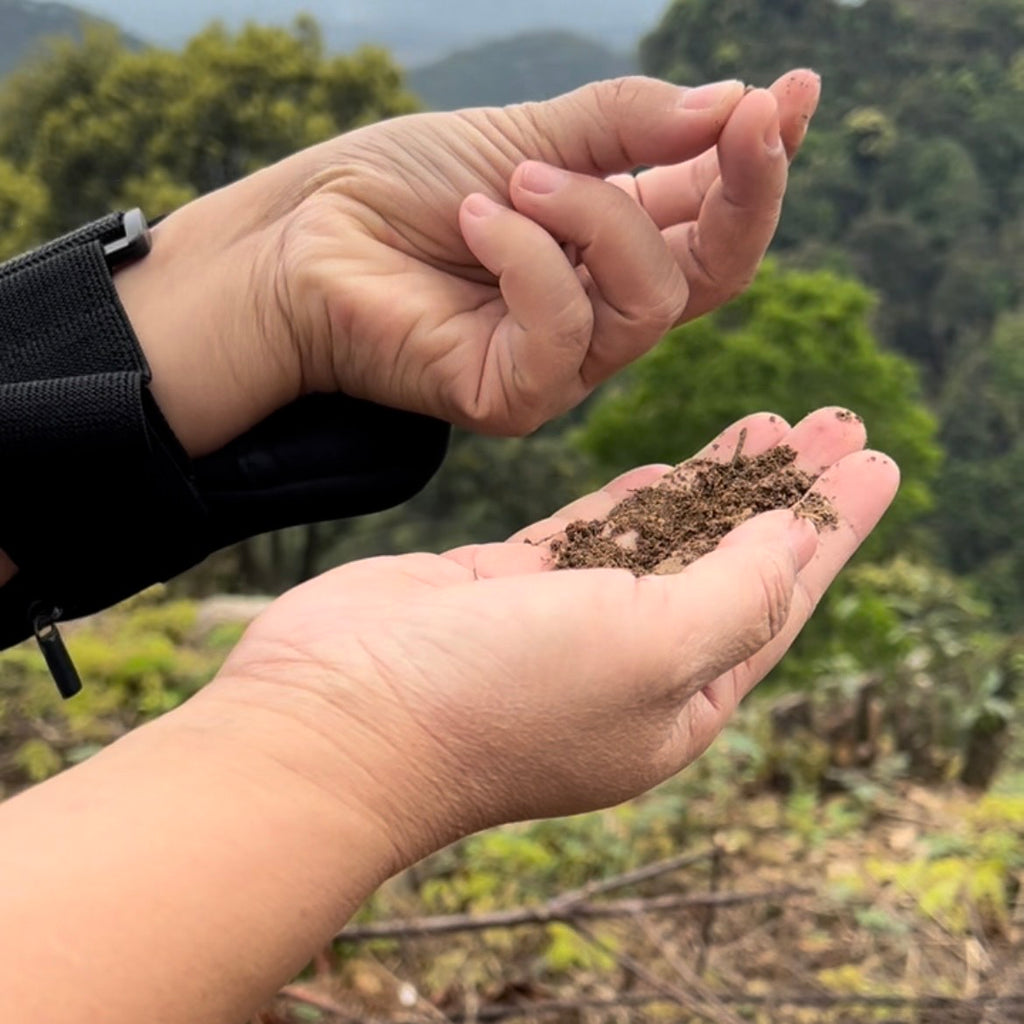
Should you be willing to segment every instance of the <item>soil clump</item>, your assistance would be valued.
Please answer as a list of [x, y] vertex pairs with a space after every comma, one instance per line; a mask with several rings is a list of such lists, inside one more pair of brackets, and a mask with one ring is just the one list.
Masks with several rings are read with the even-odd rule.
[[636, 490], [614, 507], [605, 519], [569, 523], [565, 537], [552, 543], [556, 569], [609, 567], [627, 569], [637, 576], [675, 573], [715, 548], [720, 540], [739, 524], [761, 512], [791, 507], [796, 515], [810, 519], [819, 531], [837, 526], [838, 517], [831, 503], [822, 495], [808, 492], [815, 478], [795, 466], [796, 451], [787, 446], [777, 446], [759, 455], [749, 457], [742, 455], [743, 436], [731, 462], [696, 459], [679, 465], [655, 485]]

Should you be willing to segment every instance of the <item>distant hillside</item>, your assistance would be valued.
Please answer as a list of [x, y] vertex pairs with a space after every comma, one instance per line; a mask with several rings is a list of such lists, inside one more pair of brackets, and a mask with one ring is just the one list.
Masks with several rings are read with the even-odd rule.
[[80, 37], [82, 24], [86, 21], [97, 22], [101, 20], [77, 8], [62, 3], [32, 2], [25, 0], [0, 0], [0, 78], [13, 70], [35, 51], [44, 39], [59, 36]]
[[498, 105], [526, 100], [544, 99], [572, 89], [591, 80], [631, 73], [638, 67], [635, 57], [614, 52], [598, 43], [572, 33], [551, 31], [527, 33], [462, 50], [434, 63], [409, 71], [409, 87], [433, 110], [449, 110], [465, 106]]
[[614, 50], [631, 51], [642, 35], [655, 27], [670, 0], [515, 0], [514, 4], [500, 0], [446, 0], [442, 3], [428, 0], [70, 0], [77, 5], [116, 22], [129, 32], [161, 45], [178, 46], [208, 22], [217, 19], [235, 27], [245, 20], [286, 25], [302, 10], [319, 19], [330, 49], [344, 53], [365, 42], [386, 47], [404, 67], [425, 65], [455, 51], [477, 46], [491, 39], [508, 38], [523, 32], [560, 31], [583, 33]]

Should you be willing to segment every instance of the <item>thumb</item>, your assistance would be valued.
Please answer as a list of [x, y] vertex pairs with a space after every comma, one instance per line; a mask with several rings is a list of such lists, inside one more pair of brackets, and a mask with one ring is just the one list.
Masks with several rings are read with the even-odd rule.
[[692, 158], [713, 146], [733, 109], [744, 95], [744, 83], [734, 79], [689, 89], [655, 79], [636, 76], [593, 83], [548, 101], [504, 108], [515, 125], [517, 142], [527, 158], [537, 159], [578, 172], [603, 176], [641, 166], [677, 163]]
[[647, 651], [650, 671], [663, 682], [660, 696], [679, 707], [700, 690], [726, 672], [749, 659], [779, 634], [788, 620], [797, 578], [817, 550], [818, 534], [811, 522], [786, 509], [761, 514], [743, 524], [726, 537], [716, 550], [694, 562], [677, 575], [646, 577], [638, 582], [638, 597], [632, 609], [631, 630], [640, 644], [634, 655]]
[[[557, 650], [571, 662], [571, 671], [559, 670], [559, 688], [564, 694], [590, 704], [628, 699], [630, 706], [660, 707], [673, 715], [692, 696], [727, 671], [757, 653], [777, 635], [788, 620], [798, 574], [816, 552], [818, 540], [815, 527], [786, 509], [762, 514], [738, 527], [714, 550], [676, 574], [634, 578], [622, 569], [582, 569], [516, 576], [484, 582], [483, 586], [510, 597], [506, 616], [533, 638], [558, 636]], [[525, 652], [527, 658], [553, 649], [550, 644], [538, 643]], [[539, 677], [551, 668], [534, 665], [522, 672]]]

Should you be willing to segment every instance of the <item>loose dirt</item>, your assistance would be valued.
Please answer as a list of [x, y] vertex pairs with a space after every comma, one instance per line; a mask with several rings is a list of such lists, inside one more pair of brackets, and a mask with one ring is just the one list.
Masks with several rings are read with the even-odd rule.
[[835, 527], [839, 519], [832, 505], [820, 494], [808, 492], [815, 479], [795, 466], [796, 452], [788, 446], [777, 446], [760, 455], [747, 457], [741, 453], [745, 438], [742, 434], [733, 459], [727, 463], [698, 458], [679, 465], [656, 484], [635, 491], [613, 508], [606, 519], [574, 522], [568, 525], [565, 538], [554, 541], [555, 568], [623, 567], [638, 575], [676, 573], [717, 546], [718, 542], [739, 524], [761, 512], [792, 507], [794, 514], [810, 519], [819, 530]]

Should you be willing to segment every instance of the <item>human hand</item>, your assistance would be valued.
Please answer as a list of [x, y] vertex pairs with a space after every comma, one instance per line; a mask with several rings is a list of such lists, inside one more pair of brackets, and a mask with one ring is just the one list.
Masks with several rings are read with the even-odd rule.
[[633, 471], [501, 544], [467, 547], [440, 556], [414, 555], [352, 563], [286, 593], [252, 625], [215, 682], [196, 698], [194, 711], [234, 721], [261, 720], [270, 723], [258, 734], [293, 777], [307, 777], [365, 815], [389, 838], [396, 870], [460, 836], [504, 821], [581, 812], [625, 800], [669, 777], [701, 755], [745, 695], [781, 658], [842, 566], [870, 532], [895, 494], [899, 473], [888, 457], [862, 450], [865, 438], [861, 422], [826, 408], [790, 428], [778, 417], [758, 413], [732, 426], [701, 457], [729, 459], [745, 429], [744, 453], [754, 455], [782, 442], [797, 450], [797, 466], [819, 476], [813, 489], [830, 498], [840, 523], [818, 537], [810, 523], [785, 510], [759, 515], [732, 532], [717, 549], [675, 576], [636, 579], [624, 571], [597, 569], [551, 572], [549, 548], [539, 543], [574, 519], [602, 517], [628, 492], [656, 481], [669, 467], [651, 466]]
[[[173, 428], [193, 455], [214, 449], [304, 391], [335, 391], [434, 416], [480, 432], [525, 433], [581, 401], [596, 385], [654, 345], [667, 329], [716, 307], [743, 289], [753, 276], [776, 227], [791, 159], [819, 100], [819, 79], [810, 71], [792, 71], [767, 90], [750, 91], [733, 81], [690, 91], [639, 77], [591, 85], [550, 102], [406, 117], [352, 132], [304, 152], [181, 209], [156, 229], [153, 254], [118, 274], [117, 286], [154, 371], [154, 392]], [[625, 172], [641, 164], [652, 168], [635, 177]]]

